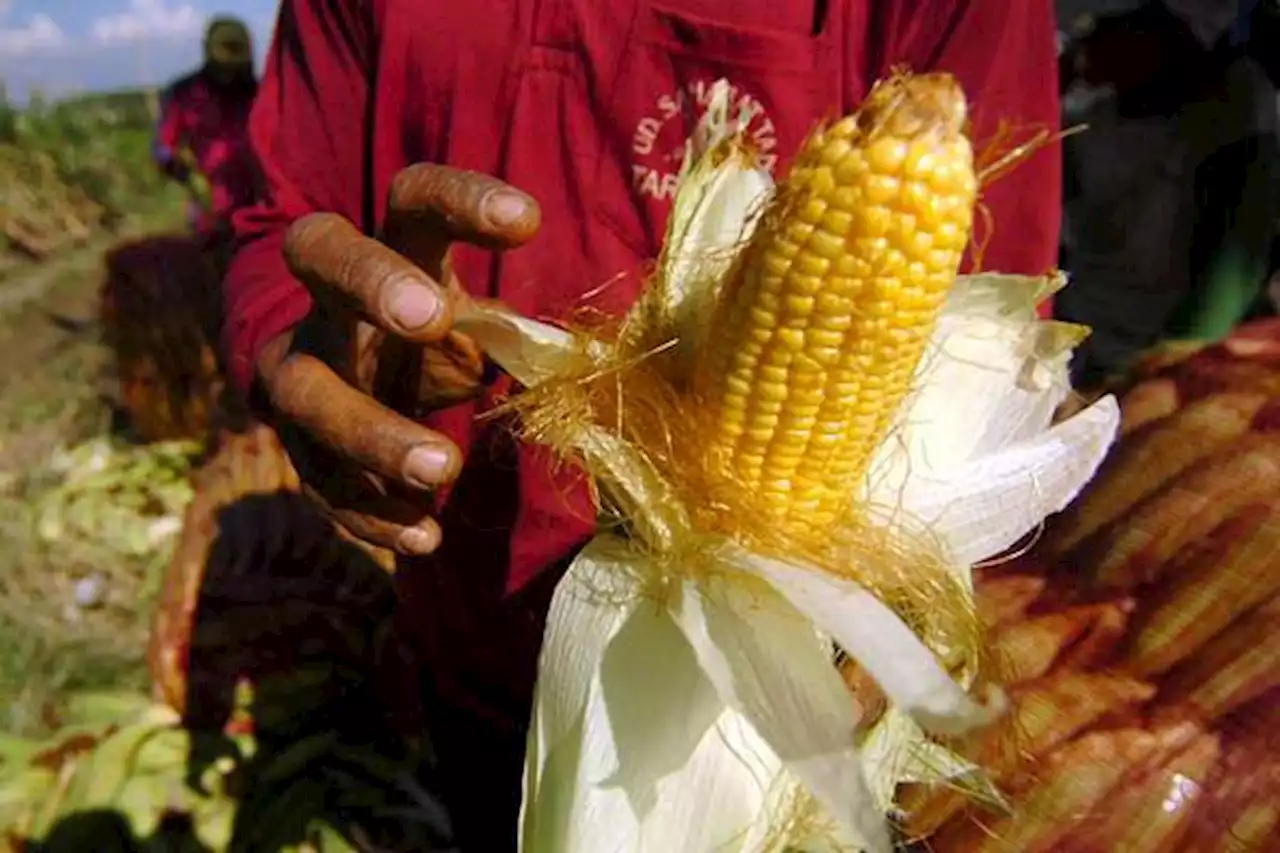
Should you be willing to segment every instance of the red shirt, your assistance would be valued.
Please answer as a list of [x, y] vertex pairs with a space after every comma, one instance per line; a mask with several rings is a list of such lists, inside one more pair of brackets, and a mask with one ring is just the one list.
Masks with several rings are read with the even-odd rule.
[[253, 83], [231, 86], [218, 86], [204, 72], [198, 71], [173, 83], [163, 94], [155, 142], [155, 158], [163, 168], [169, 166], [183, 146], [190, 148], [197, 168], [209, 180], [211, 199], [210, 218], [216, 220], [228, 216], [234, 209], [254, 202], [258, 186], [258, 175], [248, 140], [247, 126], [257, 87]]
[[[617, 279], [656, 255], [674, 187], [680, 147], [696, 120], [695, 105], [715, 79], [725, 77], [762, 110], [751, 130], [769, 165], [781, 167], [816, 120], [850, 111], [892, 66], [952, 71], [970, 94], [977, 142], [992, 136], [998, 123], [1056, 129], [1059, 123], [1054, 8], [1050, 0], [624, 0], [477, 0], [444, 4], [417, 0], [284, 0], [250, 135], [268, 182], [267, 200], [235, 217], [241, 247], [227, 279], [228, 342], [239, 384], [248, 386], [256, 354], [267, 340], [296, 323], [310, 308], [309, 296], [287, 272], [280, 251], [287, 224], [311, 211], [337, 211], [374, 232], [393, 176], [410, 163], [428, 161], [493, 174], [533, 195], [543, 208], [543, 232], [527, 246], [500, 256], [464, 247], [454, 257], [461, 279], [476, 293], [500, 298], [525, 315], [556, 317], [608, 282], [592, 304], [616, 312], [635, 296], [636, 276]], [[430, 420], [468, 453], [464, 473], [441, 507], [445, 544], [436, 556], [399, 573], [434, 686], [450, 701], [522, 725], [553, 572], [592, 532], [595, 514], [583, 483], [565, 475], [553, 476], [542, 451], [516, 446], [503, 430], [474, 420], [499, 392], [481, 401], [439, 413]], [[983, 265], [1001, 271], [1039, 273], [1056, 263], [1060, 209], [1060, 156], [1056, 146], [1041, 152], [984, 194], [997, 226]]]

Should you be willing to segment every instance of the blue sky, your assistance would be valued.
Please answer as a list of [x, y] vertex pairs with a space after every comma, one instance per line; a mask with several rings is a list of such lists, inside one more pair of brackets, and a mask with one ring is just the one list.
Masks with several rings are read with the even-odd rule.
[[227, 13], [239, 15], [253, 27], [259, 57], [266, 50], [278, 0], [0, 0], [0, 73], [11, 99], [23, 101], [34, 87], [54, 96], [76, 92], [161, 83], [199, 64], [202, 28], [209, 15]]

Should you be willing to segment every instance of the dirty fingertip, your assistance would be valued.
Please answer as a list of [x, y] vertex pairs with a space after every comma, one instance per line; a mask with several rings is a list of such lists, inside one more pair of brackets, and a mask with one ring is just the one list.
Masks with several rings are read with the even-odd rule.
[[443, 300], [431, 289], [416, 281], [408, 280], [394, 286], [387, 299], [387, 310], [394, 322], [407, 331], [417, 331], [435, 322], [440, 316], [444, 308]]
[[407, 454], [403, 467], [403, 475], [406, 482], [412, 486], [423, 489], [432, 489], [451, 479], [455, 464], [454, 455], [449, 447], [435, 444], [423, 444], [414, 448]]
[[408, 555], [423, 555], [431, 553], [439, 546], [441, 539], [440, 530], [434, 524], [429, 527], [410, 527], [405, 529], [398, 538], [397, 543], [398, 550]]
[[510, 238], [523, 238], [535, 231], [540, 223], [541, 214], [537, 203], [529, 196], [516, 190], [506, 187], [490, 191], [481, 202], [481, 213], [490, 228], [504, 233]]

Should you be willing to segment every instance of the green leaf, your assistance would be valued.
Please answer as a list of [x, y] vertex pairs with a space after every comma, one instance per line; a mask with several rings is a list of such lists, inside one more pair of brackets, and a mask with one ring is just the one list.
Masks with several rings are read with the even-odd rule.
[[305, 830], [317, 814], [322, 811], [325, 801], [325, 789], [316, 779], [302, 778], [277, 793], [274, 789], [270, 789], [271, 797], [267, 799], [265, 790], [260, 792], [258, 797], [243, 804], [239, 817], [240, 836], [244, 843], [233, 848], [231, 853], [255, 851], [273, 851], [297, 844], [304, 839]]
[[65, 808], [75, 810], [110, 807], [133, 772], [137, 754], [147, 741], [164, 731], [169, 726], [167, 722], [158, 723], [152, 720], [145, 720], [115, 732], [100, 744], [77, 770], [72, 784], [68, 791]]
[[11, 735], [0, 733], [0, 780], [4, 777], [6, 770], [14, 766], [20, 765], [25, 769], [26, 762], [39, 750], [39, 744], [32, 740]]
[[320, 821], [315, 821], [309, 831], [312, 843], [319, 853], [359, 853], [358, 849], [349, 842], [347, 838], [326, 822]]
[[60, 710], [61, 722], [65, 725], [95, 725], [106, 726], [120, 721], [138, 717], [153, 709], [155, 704], [147, 695], [132, 691], [95, 691], [74, 694], [65, 702]]
[[307, 738], [293, 745], [269, 763], [256, 779], [266, 785], [283, 783], [305, 770], [317, 759], [331, 752], [340, 739], [336, 732], [328, 732]]

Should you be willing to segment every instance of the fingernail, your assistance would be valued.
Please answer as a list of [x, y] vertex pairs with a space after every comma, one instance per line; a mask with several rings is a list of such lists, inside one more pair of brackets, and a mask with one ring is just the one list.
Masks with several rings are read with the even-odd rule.
[[393, 320], [403, 328], [413, 330], [421, 328], [432, 322], [440, 313], [442, 306], [441, 300], [426, 287], [412, 283], [405, 283], [396, 286], [388, 302], [388, 310]]
[[432, 532], [420, 528], [412, 527], [403, 531], [399, 537], [398, 542], [399, 547], [402, 551], [413, 554], [428, 554], [438, 546], [438, 537]]
[[408, 455], [404, 464], [404, 476], [409, 483], [417, 487], [427, 489], [437, 486], [447, 477], [452, 465], [452, 455], [446, 448], [430, 445], [423, 445], [413, 449]]
[[527, 214], [529, 206], [529, 200], [523, 196], [515, 193], [504, 191], [500, 191], [489, 196], [485, 203], [485, 214], [491, 223], [500, 226], [511, 226], [519, 223]]

